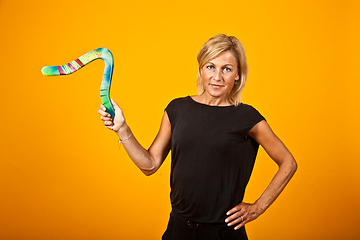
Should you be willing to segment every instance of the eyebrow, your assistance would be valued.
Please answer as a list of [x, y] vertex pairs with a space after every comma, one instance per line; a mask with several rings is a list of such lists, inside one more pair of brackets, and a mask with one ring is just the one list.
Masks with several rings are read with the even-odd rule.
[[[231, 64], [230, 63], [223, 65], [223, 67], [228, 66], [235, 67]], [[216, 65], [212, 62], [210, 61], [208, 62], [204, 65], [209, 64]]]

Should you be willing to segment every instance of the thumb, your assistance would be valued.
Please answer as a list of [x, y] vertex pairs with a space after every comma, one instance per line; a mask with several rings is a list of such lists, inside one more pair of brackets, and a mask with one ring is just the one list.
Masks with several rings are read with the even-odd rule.
[[115, 110], [120, 108], [116, 102], [111, 98], [111, 102]]

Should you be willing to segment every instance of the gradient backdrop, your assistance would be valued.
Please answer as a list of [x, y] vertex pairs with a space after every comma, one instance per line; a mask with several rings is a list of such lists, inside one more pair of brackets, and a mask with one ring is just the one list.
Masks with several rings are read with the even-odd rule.
[[[134, 166], [123, 149], [118, 147], [116, 135], [103, 127], [97, 112], [100, 103], [99, 92], [104, 63], [99, 59], [73, 75], [56, 77], [43, 77], [40, 71], [43, 66], [64, 64], [95, 48], [105, 47], [111, 50], [115, 58], [115, 65], [111, 95], [121, 106], [136, 137], [147, 148], [157, 132], [164, 109], [172, 98], [196, 94], [197, 53], [204, 42], [214, 35], [220, 33], [237, 36], [243, 43], [247, 52], [250, 74], [243, 95], [244, 102], [253, 105], [265, 116], [275, 132], [285, 143], [297, 159], [299, 166], [298, 172], [278, 200], [257, 220], [247, 225], [250, 240], [283, 240], [360, 239], [360, 199], [359, 108], [360, 2], [356, 0], [333, 1], [325, 0], [290, 1], [286, 0], [232, 1], [160, 1], [52, 1], [46, 0], [22, 1], [0, 0], [0, 41], [1, 45], [0, 74], [0, 240], [34, 239], [38, 240], [159, 239], [166, 227], [170, 210], [169, 195], [169, 175], [170, 157], [155, 175], [147, 178]], [[246, 194], [246, 201], [253, 202], [259, 197], [278, 168], [261, 148]]]

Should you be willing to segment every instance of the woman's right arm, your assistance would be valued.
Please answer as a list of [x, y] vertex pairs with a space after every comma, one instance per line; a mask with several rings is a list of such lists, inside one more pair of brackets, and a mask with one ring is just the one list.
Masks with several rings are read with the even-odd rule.
[[113, 105], [115, 110], [115, 114], [114, 118], [110, 118], [109, 114], [105, 112], [106, 108], [102, 105], [100, 106], [99, 113], [101, 115], [101, 119], [106, 127], [114, 131], [122, 141], [124, 147], [129, 156], [136, 165], [144, 174], [148, 176], [154, 173], [158, 170], [168, 154], [170, 150], [171, 138], [171, 126], [166, 111], [165, 111], [162, 119], [160, 128], [158, 133], [152, 144], [148, 150], [142, 147], [133, 134], [126, 122], [122, 111], [116, 103], [116, 102], [112, 100]]

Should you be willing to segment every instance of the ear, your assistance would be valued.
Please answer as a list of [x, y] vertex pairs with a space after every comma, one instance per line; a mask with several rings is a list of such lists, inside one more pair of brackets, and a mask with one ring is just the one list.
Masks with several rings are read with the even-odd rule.
[[199, 73], [201, 77], [202, 74], [202, 68], [199, 67]]
[[237, 74], [235, 78], [236, 82], [237, 81], [241, 78], [240, 77], [238, 73]]

